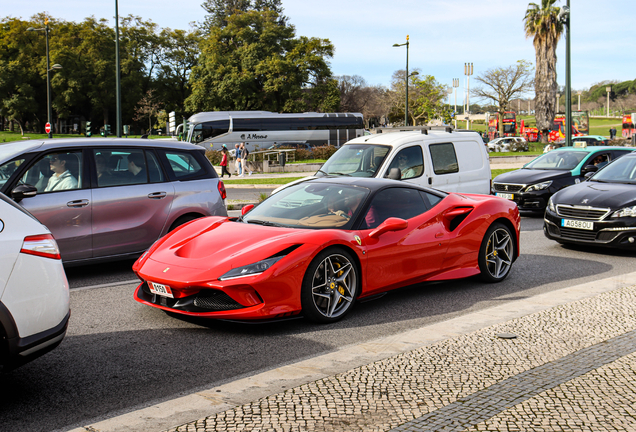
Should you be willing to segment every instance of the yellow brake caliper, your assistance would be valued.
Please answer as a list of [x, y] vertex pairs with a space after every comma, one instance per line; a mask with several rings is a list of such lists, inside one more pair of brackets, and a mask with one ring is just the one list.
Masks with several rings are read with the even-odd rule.
[[[343, 295], [345, 294], [345, 289], [339, 283], [338, 287], [337, 287], [340, 294]], [[340, 270], [342, 271], [338, 271], [336, 274], [337, 277], [341, 277], [344, 272], [344, 271]], [[340, 263], [335, 263], [336, 268], [338, 269], [342, 266], [341, 265]], [[339, 301], [340, 303], [342, 300], [342, 298], [340, 298]]]

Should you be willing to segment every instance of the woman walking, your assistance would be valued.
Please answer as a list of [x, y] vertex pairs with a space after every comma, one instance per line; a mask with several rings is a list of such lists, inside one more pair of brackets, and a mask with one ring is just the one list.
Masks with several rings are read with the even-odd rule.
[[222, 159], [220, 163], [220, 165], [222, 169], [221, 177], [222, 179], [227, 172], [228, 175], [230, 179], [232, 174], [228, 171], [227, 167], [228, 163], [228, 152], [227, 148], [224, 144], [223, 147], [221, 151], [222, 153]]

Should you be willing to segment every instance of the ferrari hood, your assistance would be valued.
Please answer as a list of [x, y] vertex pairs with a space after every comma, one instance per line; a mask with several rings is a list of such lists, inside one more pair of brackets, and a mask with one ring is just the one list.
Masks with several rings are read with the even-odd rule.
[[582, 183], [565, 188], [556, 195], [552, 201], [556, 204], [581, 205], [594, 207], [607, 208], [614, 210], [619, 209], [623, 207], [636, 205], [636, 185], [617, 183], [605, 183], [590, 181]]
[[524, 169], [521, 169], [512, 171], [498, 175], [493, 181], [495, 183], [522, 184], [528, 185], [564, 177], [570, 177], [572, 173], [568, 170], [546, 170]]
[[177, 232], [162, 244], [150, 255], [149, 260], [164, 264], [200, 270], [212, 271], [214, 275], [219, 276], [234, 268], [254, 263], [267, 258], [295, 244], [304, 244], [307, 240], [309, 230], [273, 227], [230, 221], [226, 219], [206, 218], [187, 226]]

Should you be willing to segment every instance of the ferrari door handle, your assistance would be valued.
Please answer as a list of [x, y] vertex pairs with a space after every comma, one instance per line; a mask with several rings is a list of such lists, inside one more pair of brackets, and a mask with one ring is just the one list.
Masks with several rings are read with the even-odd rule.
[[148, 198], [153, 199], [161, 199], [166, 197], [168, 193], [164, 192], [154, 192], [156, 193], [152, 193], [148, 194]]
[[439, 232], [435, 234], [435, 238], [440, 238], [444, 236], [444, 233], [443, 232]]
[[85, 199], [80, 199], [82, 200], [76, 200], [68, 202], [67, 201], [67, 206], [70, 207], [75, 208], [79, 208], [87, 206], [89, 204], [89, 200]]

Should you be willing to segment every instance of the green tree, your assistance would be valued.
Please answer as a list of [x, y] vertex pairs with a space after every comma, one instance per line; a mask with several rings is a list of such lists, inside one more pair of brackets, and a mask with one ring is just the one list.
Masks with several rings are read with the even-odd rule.
[[145, 121], [147, 118], [148, 124], [148, 132], [151, 136], [152, 130], [153, 117], [157, 117], [162, 106], [162, 104], [158, 102], [154, 96], [153, 90], [148, 90], [142, 99], [138, 103], [135, 111], [136, 113], [134, 120], [139, 121]]
[[228, 17], [236, 13], [252, 11], [257, 11], [261, 12], [267, 10], [277, 12], [279, 24], [283, 25], [287, 22], [287, 18], [283, 14], [283, 9], [281, 0], [205, 0], [201, 7], [208, 13], [205, 18], [202, 28], [206, 33], [211, 31], [215, 27], [221, 28], [228, 25]]
[[331, 72], [326, 59], [333, 56], [333, 45], [326, 39], [300, 37], [296, 39], [294, 26], [279, 23], [277, 12], [267, 11], [252, 11], [236, 13], [227, 18], [228, 25], [222, 28], [215, 27], [201, 44], [201, 54], [198, 65], [194, 67], [190, 78], [192, 92], [186, 101], [186, 109], [192, 112], [215, 110], [268, 110], [284, 112], [305, 111], [309, 109], [316, 109], [325, 104], [320, 94], [329, 95]]
[[198, 64], [199, 52], [199, 44], [201, 40], [200, 31], [196, 30], [190, 31], [167, 29], [161, 30], [162, 46], [162, 51], [159, 58], [160, 64], [159, 71], [155, 80], [155, 86], [158, 92], [158, 96], [163, 102], [167, 111], [176, 111], [180, 113], [185, 113], [185, 101], [192, 91], [189, 81], [193, 67]]
[[[450, 119], [450, 111], [443, 102], [447, 94], [445, 87], [436, 81], [434, 77], [430, 75], [419, 75], [420, 69], [415, 68], [412, 72], [418, 72], [418, 74], [409, 77], [409, 123], [415, 125], [425, 125], [431, 120], [435, 118], [441, 118], [447, 121]], [[389, 115], [390, 121], [403, 124], [405, 101], [406, 97], [405, 90], [405, 70], [398, 70], [393, 74], [390, 94], [391, 108]]]
[[23, 133], [28, 123], [40, 123], [43, 129], [46, 118], [46, 75], [45, 42], [42, 34], [27, 31], [27, 27], [35, 27], [32, 23], [13, 18], [5, 18], [0, 21], [0, 116], [18, 124]]
[[[471, 93], [478, 97], [487, 99], [493, 102], [497, 107], [500, 119], [503, 119], [504, 112], [509, 110], [511, 101], [516, 97], [520, 96], [530, 90], [533, 86], [534, 82], [532, 76], [533, 69], [532, 64], [524, 60], [520, 60], [514, 65], [490, 69], [477, 76], [475, 80], [484, 85], [471, 90]], [[499, 121], [499, 130], [500, 136], [503, 136], [503, 122]]]
[[558, 0], [542, 0], [540, 5], [533, 3], [529, 3], [524, 19], [524, 26], [527, 37], [533, 37], [533, 44], [535, 48], [536, 58], [535, 87], [535, 115], [538, 129], [542, 132], [542, 139], [547, 143], [548, 130], [552, 128], [556, 109], [555, 104], [557, 88], [556, 61], [556, 48], [563, 31], [563, 25], [558, 19], [560, 8], [553, 5]]

